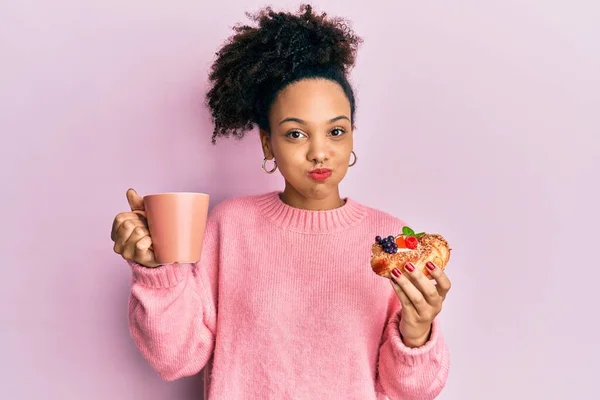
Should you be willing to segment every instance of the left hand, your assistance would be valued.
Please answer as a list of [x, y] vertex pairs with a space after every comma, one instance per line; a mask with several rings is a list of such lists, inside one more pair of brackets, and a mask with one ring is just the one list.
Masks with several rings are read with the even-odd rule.
[[396, 270], [400, 275], [391, 274], [390, 280], [402, 306], [399, 328], [403, 342], [409, 347], [419, 347], [426, 343], [430, 337], [432, 322], [442, 309], [442, 305], [451, 286], [451, 283], [445, 272], [430, 262], [427, 267], [433, 280], [428, 279], [423, 272], [408, 263], [402, 271]]

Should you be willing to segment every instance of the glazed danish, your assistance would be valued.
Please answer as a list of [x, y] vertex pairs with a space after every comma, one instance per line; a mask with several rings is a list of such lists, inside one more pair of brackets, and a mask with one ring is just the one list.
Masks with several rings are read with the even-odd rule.
[[384, 277], [391, 278], [390, 274], [393, 269], [397, 268], [402, 271], [408, 262], [412, 263], [416, 269], [421, 269], [428, 278], [432, 278], [425, 264], [431, 262], [444, 271], [450, 258], [451, 249], [446, 239], [439, 234], [415, 233], [410, 227], [404, 226], [402, 234], [395, 236], [389, 236], [384, 238], [376, 237], [376, 243], [372, 244], [371, 266], [374, 272], [379, 275]]

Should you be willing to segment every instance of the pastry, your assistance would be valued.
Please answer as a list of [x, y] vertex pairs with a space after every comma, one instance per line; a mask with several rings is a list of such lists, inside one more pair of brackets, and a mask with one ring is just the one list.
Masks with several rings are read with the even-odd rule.
[[421, 269], [428, 278], [432, 278], [426, 266], [426, 262], [431, 262], [443, 270], [445, 269], [450, 257], [451, 250], [446, 239], [442, 236], [438, 234], [416, 233], [408, 226], [404, 226], [401, 234], [394, 236], [390, 236], [383, 238], [379, 236], [376, 237], [376, 242], [372, 245], [371, 266], [374, 272], [379, 275], [384, 277], [391, 278], [391, 272], [395, 267], [404, 272], [405, 266], [408, 262], [413, 264], [416, 269]]

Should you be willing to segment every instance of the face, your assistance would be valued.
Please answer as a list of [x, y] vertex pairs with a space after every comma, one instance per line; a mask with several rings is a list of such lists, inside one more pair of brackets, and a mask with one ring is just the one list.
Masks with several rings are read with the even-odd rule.
[[343, 90], [336, 82], [323, 79], [305, 79], [288, 86], [279, 93], [272, 106], [269, 117], [271, 134], [261, 130], [260, 134], [264, 154], [267, 159], [275, 159], [279, 169], [286, 182], [284, 195], [293, 196], [306, 200], [339, 201], [339, 193], [338, 186], [347, 172], [353, 146], [353, 138], [350, 103]]

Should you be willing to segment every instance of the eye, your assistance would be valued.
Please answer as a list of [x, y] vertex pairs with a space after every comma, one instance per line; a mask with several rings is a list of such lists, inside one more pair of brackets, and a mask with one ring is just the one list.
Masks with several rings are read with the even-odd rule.
[[332, 136], [337, 137], [342, 136], [345, 132], [346, 131], [340, 128], [336, 128], [332, 130], [331, 133]]
[[291, 131], [286, 134], [286, 137], [293, 139], [299, 139], [305, 136], [302, 132], [295, 130], [296, 131]]

